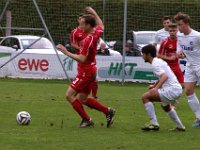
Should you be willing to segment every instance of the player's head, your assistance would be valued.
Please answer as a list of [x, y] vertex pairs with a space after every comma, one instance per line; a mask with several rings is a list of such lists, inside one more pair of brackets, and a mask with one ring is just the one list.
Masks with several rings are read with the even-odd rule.
[[175, 39], [177, 34], [178, 28], [177, 30], [177, 25], [175, 23], [171, 23], [170, 25], [169, 23], [168, 29], [169, 27], [168, 32], [169, 32], [170, 38]]
[[150, 44], [147, 45], [142, 48], [142, 55], [145, 62], [151, 62], [151, 61], [155, 56], [156, 58], [156, 52], [157, 54], [156, 47], [154, 45]]
[[96, 20], [94, 16], [92, 15], [86, 14], [88, 15], [84, 15], [82, 16], [80, 25], [81, 27], [84, 31], [85, 32], [87, 33], [91, 31], [96, 25]]
[[168, 31], [168, 25], [171, 24], [171, 20], [172, 20], [170, 16], [164, 16], [162, 19], [163, 27], [166, 28], [164, 29]]
[[190, 27], [190, 16], [186, 14], [180, 12], [178, 13], [174, 16], [174, 18], [178, 27], [179, 31], [183, 33], [187, 32], [187, 31]]

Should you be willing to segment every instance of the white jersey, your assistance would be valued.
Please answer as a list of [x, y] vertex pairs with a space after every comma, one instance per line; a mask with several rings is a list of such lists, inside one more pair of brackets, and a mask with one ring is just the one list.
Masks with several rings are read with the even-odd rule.
[[191, 34], [186, 35], [182, 34], [183, 33], [179, 34], [178, 33], [178, 38], [177, 51], [178, 51], [182, 50], [184, 53], [186, 57], [187, 61], [187, 66], [194, 66], [198, 65], [199, 67], [200, 63], [200, 34], [199, 32], [192, 29], [193, 30], [189, 33]]
[[152, 62], [153, 71], [155, 75], [159, 78], [160, 78], [160, 75], [164, 73], [168, 76], [168, 79], [163, 83], [162, 88], [166, 88], [172, 86], [181, 87], [181, 86], [173, 72], [170, 68], [166, 62], [159, 58], [155, 57]]
[[159, 44], [161, 44], [162, 40], [166, 39], [169, 35], [169, 32], [167, 31], [163, 28], [163, 29], [157, 31], [155, 35], [154, 43]]

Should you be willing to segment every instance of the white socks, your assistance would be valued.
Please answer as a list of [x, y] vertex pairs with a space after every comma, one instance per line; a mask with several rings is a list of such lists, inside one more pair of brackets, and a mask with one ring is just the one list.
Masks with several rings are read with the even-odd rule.
[[148, 102], [144, 104], [146, 110], [148, 115], [149, 115], [150, 120], [153, 125], [159, 125], [157, 121], [157, 118], [155, 114], [154, 106], [152, 102]]
[[168, 112], [167, 112], [172, 121], [174, 121], [177, 125], [178, 128], [185, 128], [183, 125], [176, 112], [174, 109], [172, 109]]
[[188, 100], [188, 103], [193, 112], [195, 113], [197, 119], [198, 118], [200, 121], [200, 110], [199, 101], [195, 93], [189, 96], [187, 96]]

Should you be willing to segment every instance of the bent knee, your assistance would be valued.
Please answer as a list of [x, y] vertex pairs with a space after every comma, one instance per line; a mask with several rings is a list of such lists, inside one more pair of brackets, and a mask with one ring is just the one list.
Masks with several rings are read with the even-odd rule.
[[149, 100], [147, 94], [148, 93], [146, 93], [142, 95], [141, 99], [143, 103], [145, 103], [149, 102]]
[[194, 92], [194, 90], [192, 89], [186, 89], [186, 96], [189, 96], [193, 94]]

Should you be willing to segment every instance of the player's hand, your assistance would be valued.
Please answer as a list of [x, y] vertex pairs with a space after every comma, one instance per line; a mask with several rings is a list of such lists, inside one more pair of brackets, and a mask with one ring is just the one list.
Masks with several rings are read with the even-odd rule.
[[158, 89], [154, 87], [155, 88], [151, 88], [149, 91], [149, 92], [151, 95], [155, 95], [157, 93]]
[[171, 59], [172, 61], [177, 59], [177, 57], [178, 56], [174, 55], [170, 57], [170, 61]]
[[93, 8], [89, 7], [86, 7], [85, 10], [87, 13], [94, 15], [96, 14], [96, 12]]
[[154, 85], [149, 85], [148, 89], [150, 90], [151, 89], [155, 87]]
[[185, 58], [185, 53], [184, 55], [183, 51], [179, 51], [177, 54], [177, 57], [180, 58]]
[[64, 53], [64, 52], [68, 50], [61, 44], [58, 44], [56, 47], [58, 50]]

